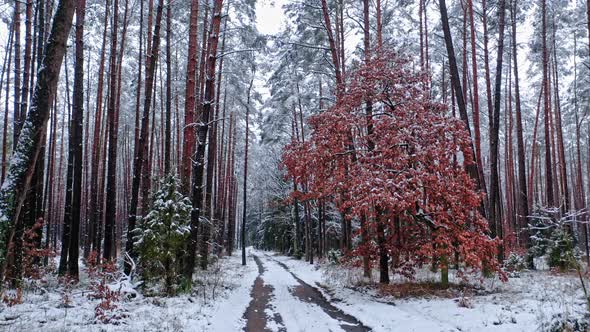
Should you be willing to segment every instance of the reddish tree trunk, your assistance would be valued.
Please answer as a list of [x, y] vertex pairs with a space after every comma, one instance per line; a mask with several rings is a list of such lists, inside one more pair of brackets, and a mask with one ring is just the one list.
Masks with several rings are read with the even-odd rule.
[[215, 95], [215, 75], [217, 55], [217, 49], [219, 38], [223, 0], [215, 0], [214, 5], [207, 49], [206, 77], [205, 87], [198, 129], [197, 150], [193, 164], [192, 199], [193, 209], [191, 215], [191, 233], [188, 246], [188, 250], [184, 274], [186, 281], [191, 281], [196, 260], [197, 238], [200, 218], [203, 207], [203, 188], [202, 188], [204, 165], [204, 159], [209, 122], [211, 110]]
[[548, 206], [551, 207], [555, 206], [553, 187], [553, 177], [551, 152], [550, 133], [550, 94], [549, 90], [548, 67], [547, 37], [546, 10], [546, 0], [542, 0], [541, 4], [542, 20], [542, 54], [543, 76], [542, 80], [544, 96], [544, 113], [545, 135], [545, 164], [546, 172], [545, 176], [546, 182], [546, 201]]
[[91, 172], [90, 195], [90, 219], [89, 223], [90, 227], [90, 236], [92, 239], [92, 250], [98, 251], [101, 239], [98, 236], [98, 229], [100, 228], [102, 207], [98, 204], [100, 192], [99, 187], [99, 181], [101, 173], [99, 169], [100, 164], [101, 146], [101, 131], [103, 119], [102, 109], [103, 105], [104, 73], [107, 35], [108, 28], [110, 0], [107, 0], [105, 7], [105, 14], [102, 44], [100, 54], [100, 58], [98, 72], [98, 78], [95, 113], [95, 119], [93, 133]]
[[[144, 159], [146, 157], [146, 148], [147, 142], [150, 112], [152, 100], [155, 72], [159, 52], [160, 36], [160, 30], [163, 8], [163, 0], [159, 0], [158, 6], [156, 12], [156, 24], [154, 28], [153, 39], [153, 48], [147, 58], [148, 68], [146, 75], [144, 110], [141, 122], [141, 127], [140, 136], [136, 147], [135, 158], [133, 166], [133, 175], [129, 211], [127, 235], [126, 251], [133, 260], [136, 256], [133, 244], [133, 232], [136, 224], [140, 185], [140, 178], [142, 174], [142, 169], [144, 165]], [[126, 258], [125, 263], [125, 273], [130, 273], [132, 265]]]
[[[496, 237], [503, 238], [503, 223], [500, 190], [499, 165], [498, 161], [499, 157], [499, 136], [500, 118], [502, 71], [503, 58], [505, 18], [505, 9], [506, 7], [505, 0], [500, 0], [499, 6], [499, 26], [498, 49], [495, 84], [494, 99], [493, 121], [491, 126], [490, 147], [490, 167], [491, 171], [490, 182], [490, 194], [489, 198], [490, 202], [490, 214], [489, 218], [492, 237]], [[500, 250], [500, 259], [502, 259], [502, 254]]]
[[196, 78], [196, 74], [198, 58], [197, 46], [198, 40], [198, 22], [199, 0], [191, 0], [191, 13], [190, 18], [188, 55], [187, 68], [187, 73], [185, 91], [184, 119], [185, 125], [183, 129], [183, 134], [184, 138], [181, 173], [182, 189], [183, 193], [189, 193], [190, 189], [191, 156], [194, 150], [195, 140], [195, 130], [193, 125], [195, 109], [195, 97], [197, 85]]

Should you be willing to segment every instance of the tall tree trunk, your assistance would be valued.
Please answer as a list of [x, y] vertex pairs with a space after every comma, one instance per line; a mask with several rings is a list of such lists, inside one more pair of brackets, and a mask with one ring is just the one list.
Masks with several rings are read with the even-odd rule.
[[[220, 119], [220, 105], [221, 87], [224, 59], [221, 55], [217, 76], [217, 91], [215, 107], [215, 115], [213, 127], [213, 134], [210, 139], [210, 147], [213, 151], [210, 158], [215, 160], [216, 169], [216, 173], [213, 192], [215, 193], [215, 197], [212, 218], [217, 231], [218, 236], [216, 240], [216, 251], [220, 252], [223, 247], [223, 238], [225, 225], [222, 216], [223, 203], [222, 199], [223, 193], [223, 165], [223, 155], [224, 145], [219, 146], [219, 141], [223, 142], [227, 89], [224, 90], [223, 110]], [[226, 42], [228, 14], [225, 17], [223, 29], [223, 35], [220, 54], [224, 55]], [[219, 123], [221, 120], [222, 126], [221, 134], [219, 137]], [[228, 1], [226, 7], [226, 13], [228, 13], [230, 1]]]
[[102, 44], [100, 51], [100, 56], [98, 72], [98, 78], [96, 99], [95, 118], [93, 134], [91, 173], [90, 194], [90, 219], [89, 223], [90, 227], [90, 236], [92, 239], [92, 250], [97, 251], [100, 245], [100, 241], [97, 236], [99, 231], [101, 220], [101, 214], [102, 208], [98, 205], [99, 197], [99, 180], [101, 172], [99, 168], [100, 164], [101, 146], [101, 131], [103, 119], [102, 109], [103, 105], [104, 74], [107, 34], [108, 30], [110, 0], [106, 0]]
[[553, 54], [553, 68], [554, 66], [553, 75], [554, 80], [555, 110], [555, 124], [557, 136], [557, 147], [561, 181], [561, 195], [564, 202], [558, 202], [562, 208], [562, 213], [565, 214], [571, 208], [568, 182], [565, 149], [563, 139], [563, 133], [561, 115], [561, 108], [559, 90], [559, 74], [557, 64], [556, 32], [557, 28], [555, 22], [555, 18], [553, 13], [552, 22], [552, 32]]
[[249, 124], [250, 102], [250, 98], [252, 86], [254, 81], [255, 72], [254, 70], [247, 92], [246, 116], [245, 141], [244, 159], [243, 190], [243, 209], [242, 218], [241, 235], [241, 239], [242, 265], [246, 265], [246, 232], [247, 210], [247, 186], [248, 164], [249, 130]]
[[74, 153], [72, 200], [71, 227], [71, 232], [68, 262], [68, 274], [77, 280], [79, 272], [78, 266], [79, 248], [79, 236], [81, 208], [83, 151], [82, 147], [84, 103], [84, 27], [86, 0], [77, 0], [76, 11], [76, 45], [74, 83], [73, 98], [73, 111], [71, 127], [72, 133], [71, 137], [73, 148], [69, 150]]
[[33, 8], [33, 0], [26, 0], [25, 19], [25, 48], [24, 57], [23, 76], [21, 92], [20, 114], [22, 121], [25, 118], [28, 107], [29, 93], [31, 75], [32, 55], [31, 57], [33, 43], [32, 40]]
[[485, 74], [487, 105], [488, 109], [489, 137], [491, 137], [491, 124], [493, 124], [493, 99], [491, 87], [491, 75], [490, 71], [489, 48], [489, 38], [488, 29], [487, 14], [488, 16], [487, 0], [482, 0], [483, 41], [484, 45], [484, 68]]
[[171, 0], [168, 1], [166, 20], [166, 29], [167, 27], [166, 36], [166, 86], [166, 110], [164, 148], [164, 172], [166, 175], [170, 173], [171, 143], [171, 119], [172, 97], [172, 91], [171, 87], [172, 83], [171, 50], [172, 28], [171, 25], [172, 23]]
[[108, 157], [106, 187], [106, 199], [105, 220], [104, 239], [103, 258], [108, 261], [116, 257], [116, 252], [113, 252], [114, 233], [116, 221], [117, 197], [117, 179], [116, 175], [117, 169], [118, 121], [118, 112], [116, 108], [117, 92], [117, 52], [118, 30], [118, 0], [114, 0], [113, 5], [113, 14], [111, 34], [110, 73], [109, 83], [110, 89], [109, 103], [107, 112], [108, 118]]
[[215, 75], [217, 56], [217, 49], [219, 38], [223, 0], [215, 0], [212, 16], [211, 27], [208, 38], [206, 72], [206, 79], [200, 119], [198, 127], [197, 150], [193, 164], [192, 199], [193, 209], [191, 215], [191, 233], [188, 246], [188, 250], [184, 274], [186, 281], [191, 283], [196, 259], [197, 239], [200, 216], [203, 206], [203, 185], [204, 157], [211, 110], [215, 95]]
[[199, 0], [191, 0], [191, 12], [190, 17], [187, 72], [185, 91], [185, 102], [184, 119], [185, 125], [183, 129], [183, 135], [184, 137], [181, 173], [181, 188], [184, 193], [190, 193], [191, 163], [191, 157], [194, 150], [195, 140], [195, 128], [193, 126], [196, 102], [195, 101], [197, 85], [196, 77], [197, 73], [198, 51], [197, 53], [198, 36], [198, 26]]
[[542, 24], [542, 58], [543, 76], [542, 80], [543, 88], [545, 136], [545, 164], [546, 172], [545, 176], [546, 182], [546, 202], [549, 207], [555, 206], [553, 187], [553, 177], [551, 152], [550, 133], [550, 94], [549, 90], [548, 67], [547, 34], [546, 2], [546, 0], [541, 0]]
[[19, 139], [12, 157], [8, 173], [7, 180], [0, 191], [0, 276], [4, 275], [8, 247], [14, 232], [14, 226], [19, 217], [20, 213], [35, 167], [42, 144], [41, 133], [45, 131], [50, 112], [50, 107], [55, 95], [61, 66], [66, 49], [66, 42], [71, 28], [75, 5], [75, 0], [60, 0], [53, 21], [50, 35], [46, 48], [43, 64], [38, 72], [35, 90], [31, 105], [23, 126], [23, 133]]
[[[141, 122], [141, 127], [140, 136], [136, 147], [135, 158], [133, 166], [133, 175], [129, 210], [126, 249], [127, 254], [133, 259], [136, 257], [133, 244], [133, 234], [137, 218], [137, 210], [139, 197], [140, 181], [144, 164], [144, 160], [147, 156], [146, 151], [150, 113], [154, 83], [155, 73], [158, 58], [160, 41], [160, 33], [164, 0], [159, 0], [156, 12], [156, 23], [153, 34], [153, 45], [147, 58], [148, 68], [146, 75], [144, 110]], [[125, 273], [130, 273], [132, 265], [126, 258], [125, 263]]]
[[526, 168], [525, 153], [522, 118], [520, 91], [518, 65], [518, 51], [516, 39], [516, 17], [518, 0], [512, 0], [511, 13], [512, 37], [512, 52], [514, 73], [515, 95], [516, 127], [517, 141], [518, 153], [517, 151], [518, 167], [518, 195], [518, 224], [522, 231], [527, 245], [530, 243], [528, 233], [526, 230], [528, 222], [527, 219], [529, 214], [528, 203], [528, 191], [526, 177]]
[[[451, 76], [451, 81], [459, 110], [460, 116], [465, 125], [465, 127], [471, 138], [471, 132], [463, 93], [457, 65], [453, 43], [448, 20], [447, 8], [445, 0], [439, 0], [439, 5], [445, 41], [449, 63]], [[480, 189], [482, 188], [481, 184], [482, 182], [479, 176], [480, 175], [474, 154], [473, 160], [466, 162], [466, 169], [471, 178], [477, 183], [477, 188]], [[475, 150], [472, 142], [471, 147], [471, 151]]]
[[22, 118], [20, 103], [21, 99], [20, 95], [21, 89], [21, 43], [20, 45], [21, 35], [20, 31], [21, 29], [20, 4], [21, 0], [15, 0], [14, 5], [14, 76], [14, 92], [13, 121], [14, 125], [13, 130], [13, 149], [16, 150], [16, 147], [24, 119]]
[[[573, 87], [576, 134], [576, 182], [576, 193], [574, 202], [576, 210], [584, 210], [583, 214], [579, 218], [583, 222], [579, 224], [583, 237], [583, 243], [582, 247], [585, 251], [585, 255], [586, 263], [590, 263], [590, 252], [588, 228], [587, 222], [588, 216], [586, 209], [586, 199], [582, 164], [581, 141], [581, 126], [584, 119], [579, 119], [578, 90], [577, 61], [577, 56], [574, 51], [573, 59], [574, 65], [574, 89]], [[574, 50], [577, 50], [577, 37], [574, 31]]]
[[[211, 127], [208, 134], [208, 139], [209, 141], [207, 155], [206, 180], [204, 210], [204, 215], [207, 222], [204, 223], [202, 228], [201, 245], [201, 269], [207, 270], [209, 251], [209, 242], [211, 234], [211, 226], [214, 225], [214, 219], [212, 205], [212, 197], [213, 189], [214, 173], [216, 162], [216, 151], [217, 147], [216, 138], [217, 117], [219, 112], [219, 104], [220, 88], [222, 73], [223, 58], [221, 58], [217, 77], [216, 100], [215, 112], [209, 122]], [[223, 53], [225, 45], [225, 31], [222, 43], [221, 53]], [[224, 24], [226, 28], [227, 19]]]
[[481, 150], [480, 112], [479, 99], [478, 70], [477, 61], [476, 34], [474, 18], [473, 0], [468, 0], [469, 9], [471, 53], [473, 87], [473, 117], [474, 129], [475, 151], [475, 158], [478, 166], [479, 176], [483, 190], [486, 191], [485, 180], [483, 172], [483, 166]]
[[[363, 19], [364, 41], [364, 56], [365, 64], [369, 66], [371, 52], [370, 39], [370, 18], [369, 14], [370, 8], [369, 0], [363, 0]], [[375, 145], [371, 137], [374, 135], [373, 116], [373, 107], [372, 100], [368, 99], [365, 102], [365, 109], [367, 125], [368, 146], [369, 152], [374, 151]], [[368, 228], [366, 214], [360, 217], [361, 237], [361, 245], [366, 246], [369, 240]], [[362, 259], [363, 261], [363, 276], [367, 278], [371, 278], [371, 273], [369, 257], [365, 254]], [[422, 45], [423, 44], [422, 37], [422, 14], [420, 14], [421, 32], [421, 60], [422, 70], [424, 70], [424, 63]], [[423, 0], [419, 0], [421, 8], [424, 4]], [[321, 81], [320, 83], [320, 96], [321, 94]]]
[[[8, 116], [9, 112], [10, 78], [10, 70], [12, 62], [12, 52], [14, 32], [14, 28], [11, 26], [9, 39], [8, 39], [3, 67], [2, 76], [3, 76], [6, 71], [6, 81], [5, 94], [6, 94], [4, 106], [4, 117], [2, 143], [2, 162], [0, 178], [0, 185], [3, 183], [6, 176], [7, 163], [8, 157]], [[2, 77], [0, 79], [0, 86], [4, 81], [4, 77]]]
[[337, 101], [341, 97], [344, 92], [344, 84], [343, 75], [340, 68], [340, 62], [344, 59], [341, 59], [337, 47], [332, 29], [330, 17], [328, 7], [327, 0], [321, 0], [322, 11], [325, 25], [330, 47], [331, 56], [335, 71], [336, 83], [336, 91]]
[[235, 184], [234, 175], [236, 129], [234, 117], [234, 113], [232, 111], [230, 114], [228, 136], [228, 151], [227, 164], [226, 181], [228, 182], [227, 189], [227, 201], [228, 207], [227, 211], [228, 227], [227, 241], [226, 248], [228, 255], [232, 255], [234, 247], [235, 233], [235, 204], [236, 196], [235, 192], [237, 189]]
[[[506, 6], [505, 0], [500, 0], [498, 13], [499, 21], [498, 54], [497, 56], [494, 99], [493, 121], [491, 126], [490, 149], [490, 167], [491, 171], [490, 182], [490, 218], [489, 218], [492, 237], [496, 237], [503, 238], [503, 226], [502, 209], [500, 197], [499, 158], [499, 135], [502, 80], [504, 49], [505, 10]], [[501, 260], [503, 256], [500, 251]]]

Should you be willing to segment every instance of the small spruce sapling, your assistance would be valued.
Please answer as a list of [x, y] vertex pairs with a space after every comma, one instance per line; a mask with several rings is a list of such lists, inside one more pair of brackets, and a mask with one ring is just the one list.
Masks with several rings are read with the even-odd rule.
[[151, 209], [135, 230], [135, 243], [139, 256], [139, 268], [145, 283], [156, 282], [164, 278], [164, 290], [167, 295], [173, 295], [180, 275], [180, 264], [178, 260], [190, 233], [189, 223], [192, 206], [190, 200], [179, 192], [180, 184], [178, 177], [169, 174], [160, 183], [160, 189], [153, 196], [153, 201]]

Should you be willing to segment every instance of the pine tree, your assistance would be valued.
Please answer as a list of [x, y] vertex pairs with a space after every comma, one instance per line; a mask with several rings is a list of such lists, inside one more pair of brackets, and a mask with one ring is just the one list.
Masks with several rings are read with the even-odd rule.
[[180, 180], [174, 175], [169, 175], [160, 181], [160, 189], [153, 194], [153, 201], [150, 211], [142, 219], [139, 227], [134, 229], [134, 245], [137, 249], [140, 271], [144, 279], [149, 282], [156, 282], [164, 278], [165, 294], [174, 295], [175, 287], [178, 283], [181, 270], [180, 262], [178, 261], [190, 232], [189, 224], [191, 208], [191, 201], [180, 192]]

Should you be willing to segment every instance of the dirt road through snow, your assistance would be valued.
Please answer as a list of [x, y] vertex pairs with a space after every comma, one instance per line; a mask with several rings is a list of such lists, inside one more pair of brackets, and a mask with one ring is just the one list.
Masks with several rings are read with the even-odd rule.
[[343, 312], [330, 303], [319, 291], [291, 273], [286, 266], [265, 254], [257, 256], [252, 255], [258, 267], [259, 273], [251, 292], [252, 299], [243, 317], [246, 321], [245, 332], [270, 331], [334, 331], [357, 332], [371, 331], [371, 329], [364, 325], [356, 318]]

